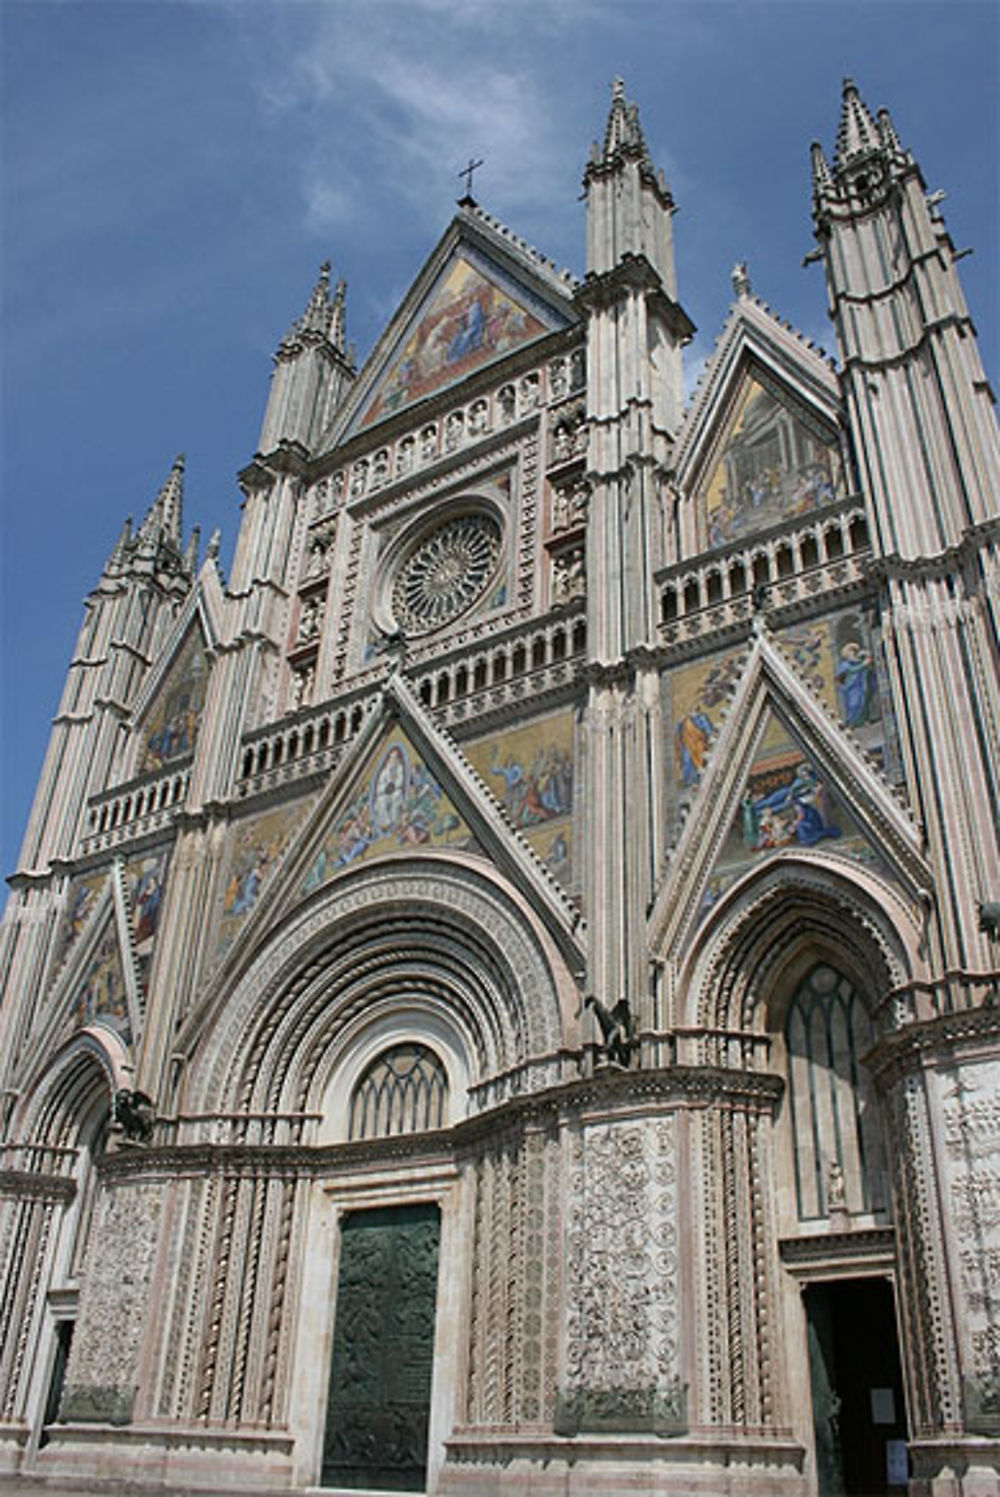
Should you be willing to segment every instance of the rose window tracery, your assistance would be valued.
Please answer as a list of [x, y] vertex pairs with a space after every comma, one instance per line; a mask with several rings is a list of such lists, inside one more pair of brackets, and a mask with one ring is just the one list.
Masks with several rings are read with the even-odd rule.
[[501, 532], [497, 521], [485, 513], [471, 513], [454, 517], [440, 526], [417, 545], [403, 565], [395, 581], [392, 596], [393, 613], [400, 626], [412, 632], [425, 632], [439, 627], [461, 614], [481, 596], [494, 575], [501, 548]]

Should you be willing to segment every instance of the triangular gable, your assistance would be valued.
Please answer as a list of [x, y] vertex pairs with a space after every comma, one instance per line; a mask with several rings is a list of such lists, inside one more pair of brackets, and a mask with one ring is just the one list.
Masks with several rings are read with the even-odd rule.
[[352, 393], [323, 444], [325, 449], [397, 412], [444, 389], [522, 345], [570, 325], [576, 318], [569, 280], [505, 230], [477, 212], [464, 211], [458, 215], [427, 262], [360, 373]]
[[[477, 857], [488, 860], [522, 892], [575, 970], [583, 963], [581, 919], [576, 908], [528, 840], [511, 825], [506, 811], [449, 737], [438, 728], [406, 684], [394, 674], [319, 799], [285, 840], [280, 869], [241, 919], [238, 943], [227, 937], [201, 1011], [236, 977], [237, 971], [281, 921], [318, 892], [366, 861], [431, 853]], [[238, 886], [230, 875], [225, 898]]]
[[221, 613], [221, 591], [214, 561], [205, 563], [195, 588], [191, 591], [135, 701], [132, 716], [136, 741], [133, 771], [136, 775], [153, 772], [189, 757], [195, 749], [211, 666], [211, 652], [219, 636]]
[[103, 886], [90, 905], [85, 922], [70, 950], [54, 983], [46, 1009], [46, 1019], [34, 1030], [32, 1048], [38, 1057], [53, 1053], [58, 1045], [83, 1028], [99, 1025], [114, 1032], [125, 1046], [131, 1048], [143, 1030], [144, 1000], [129, 908], [128, 877], [124, 865], [118, 861], [102, 871]]
[[760, 628], [727, 710], [705, 754], [699, 784], [649, 918], [652, 948], [676, 951], [685, 946], [713, 902], [763, 859], [791, 850], [803, 857], [832, 857], [845, 864], [860, 862], [875, 876], [896, 884], [912, 902], [931, 884], [918, 829], [859, 743], [838, 725], [772, 637]]
[[818, 350], [754, 299], [743, 297], [733, 309], [684, 422], [677, 445], [677, 484], [684, 497], [682, 516], [683, 547], [689, 555], [734, 542], [791, 521], [843, 496], [848, 489], [841, 438], [841, 397], [838, 377]]

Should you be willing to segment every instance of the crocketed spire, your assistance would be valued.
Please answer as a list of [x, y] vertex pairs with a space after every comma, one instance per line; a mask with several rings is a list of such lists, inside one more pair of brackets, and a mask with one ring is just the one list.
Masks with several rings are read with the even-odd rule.
[[612, 86], [612, 100], [605, 132], [603, 150], [596, 141], [591, 150], [590, 162], [592, 166], [611, 166], [624, 155], [639, 159], [649, 170], [654, 170], [639, 118], [638, 107], [626, 99], [624, 82], [621, 77], [616, 77]]
[[179, 453], [165, 482], [138, 531], [138, 536], [153, 541], [164, 539], [179, 548], [181, 544], [185, 462], [184, 454]]
[[880, 143], [879, 135], [874, 121], [862, 99], [853, 79], [844, 79], [842, 110], [836, 148], [836, 162], [838, 166], [843, 166], [856, 156], [867, 153], [878, 147]]
[[319, 275], [301, 323], [301, 330], [315, 331], [327, 336], [332, 314], [329, 295], [331, 263], [327, 261], [320, 266]]

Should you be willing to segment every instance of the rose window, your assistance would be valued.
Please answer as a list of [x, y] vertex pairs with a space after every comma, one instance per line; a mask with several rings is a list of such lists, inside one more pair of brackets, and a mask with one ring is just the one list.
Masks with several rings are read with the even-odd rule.
[[398, 624], [413, 632], [425, 632], [441, 626], [461, 614], [481, 596], [494, 575], [501, 547], [500, 527], [492, 517], [480, 513], [462, 515], [447, 521], [423, 540], [410, 555], [397, 576], [392, 595], [393, 611]]

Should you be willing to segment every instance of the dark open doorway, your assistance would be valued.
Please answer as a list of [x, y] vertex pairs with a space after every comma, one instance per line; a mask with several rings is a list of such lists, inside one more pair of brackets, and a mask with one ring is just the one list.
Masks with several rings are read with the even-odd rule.
[[422, 1491], [425, 1486], [435, 1321], [440, 1219], [437, 1206], [423, 1204], [350, 1213], [343, 1224], [334, 1342], [322, 1471], [322, 1485], [364, 1489]]
[[895, 1497], [906, 1492], [906, 1422], [894, 1302], [890, 1284], [884, 1279], [850, 1279], [810, 1285], [805, 1292], [819, 1497]]

